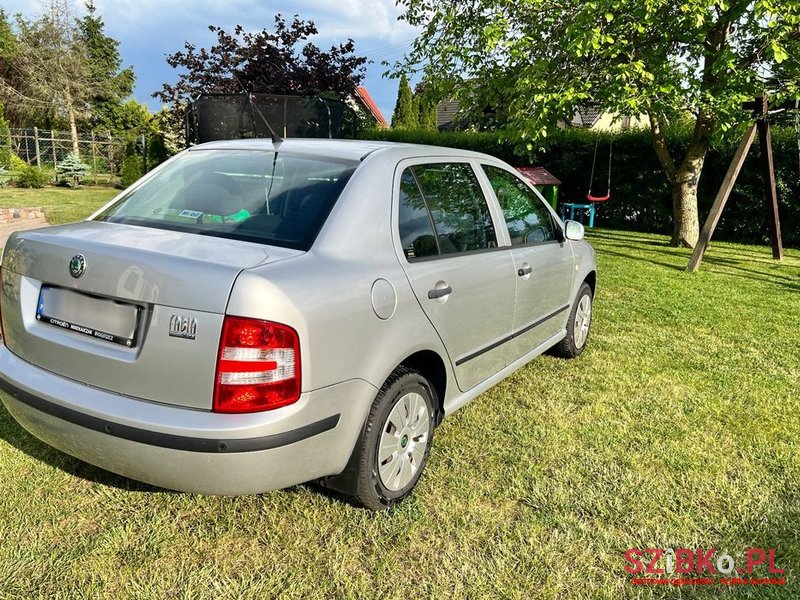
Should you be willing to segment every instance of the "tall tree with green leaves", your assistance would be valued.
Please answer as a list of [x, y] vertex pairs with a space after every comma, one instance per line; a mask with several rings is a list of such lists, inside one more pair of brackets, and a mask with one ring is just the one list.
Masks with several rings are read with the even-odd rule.
[[[712, 137], [749, 118], [741, 103], [764, 91], [770, 70], [800, 51], [800, 3], [795, 0], [596, 0], [526, 0], [518, 3], [501, 0], [399, 0], [405, 11], [401, 18], [422, 30], [405, 60], [396, 67], [403, 72], [422, 70], [428, 83], [435, 84], [441, 94], [454, 89], [463, 104], [503, 106], [508, 112], [509, 126], [526, 136], [528, 145], [545, 135], [558, 119], [572, 115], [577, 108], [592, 103], [603, 110], [629, 116], [647, 115], [655, 151], [673, 191], [673, 245], [694, 246], [699, 236], [697, 186]], [[671, 122], [689, 116], [693, 133], [686, 148], [670, 147], [665, 131]]]
[[424, 83], [419, 83], [415, 88], [414, 93], [415, 105], [418, 115], [418, 121], [417, 126], [424, 131], [438, 131], [437, 110], [437, 103], [434, 96], [430, 92], [426, 90]]
[[103, 120], [120, 107], [123, 99], [131, 93], [134, 80], [132, 69], [122, 69], [116, 40], [105, 35], [103, 22], [91, 1], [87, 3], [88, 14], [83, 19], [76, 19], [71, 0], [48, 0], [43, 5], [44, 13], [32, 19], [17, 14], [12, 24], [0, 11], [0, 97], [7, 105], [17, 121], [40, 122], [64, 121], [71, 132], [73, 154], [79, 155], [78, 126]]
[[400, 78], [398, 90], [398, 95], [391, 123], [394, 128], [416, 128], [419, 122], [418, 111], [415, 111], [413, 100], [413, 94], [406, 75], [403, 73]]
[[85, 48], [77, 33], [71, 6], [67, 0], [49, 0], [44, 13], [37, 19], [29, 20], [17, 14], [15, 22], [17, 48], [12, 60], [11, 68], [18, 77], [10, 81], [0, 80], [0, 92], [7, 103], [12, 104], [21, 112], [44, 113], [65, 118], [70, 129], [74, 154], [79, 155], [77, 124], [84, 117], [94, 90], [91, 79]]
[[91, 100], [94, 124], [115, 132], [119, 132], [120, 111], [124, 100], [132, 94], [135, 81], [133, 67], [122, 68], [122, 62], [119, 51], [119, 41], [105, 34], [105, 25], [92, 0], [88, 0], [86, 4], [87, 14], [78, 21], [79, 34], [85, 48], [94, 96]]

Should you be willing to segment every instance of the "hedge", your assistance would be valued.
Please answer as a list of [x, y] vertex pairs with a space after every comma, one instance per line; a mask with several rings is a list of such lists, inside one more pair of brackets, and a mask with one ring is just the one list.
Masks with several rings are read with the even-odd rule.
[[[593, 189], [594, 195], [605, 195], [609, 141], [613, 139], [612, 178], [612, 199], [598, 206], [596, 224], [607, 227], [670, 234], [672, 229], [672, 213], [670, 189], [652, 146], [648, 130], [636, 130], [617, 134], [601, 133], [578, 129], [564, 129], [545, 139], [541, 147], [525, 150], [521, 140], [508, 140], [497, 133], [481, 132], [431, 132], [392, 130], [370, 130], [361, 133], [361, 138], [439, 145], [483, 152], [500, 158], [515, 166], [542, 165], [562, 181], [558, 197], [563, 201], [583, 201], [588, 190], [595, 142], [600, 140]], [[768, 243], [768, 238], [758, 144], [756, 140], [743, 167], [714, 236], [715, 238], [751, 243]], [[784, 245], [800, 248], [800, 170], [797, 135], [793, 128], [773, 127], [773, 151]], [[709, 151], [698, 191], [698, 198], [701, 222], [705, 219], [739, 142], [738, 135], [730, 135], [727, 140], [715, 142]], [[669, 144], [677, 153], [688, 145], [688, 130], [676, 130], [669, 134]]]

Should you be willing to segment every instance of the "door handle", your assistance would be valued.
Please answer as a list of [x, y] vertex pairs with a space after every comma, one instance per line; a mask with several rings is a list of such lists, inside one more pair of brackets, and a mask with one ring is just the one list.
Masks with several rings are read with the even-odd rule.
[[523, 277], [532, 273], [532, 267], [530, 266], [526, 266], [519, 269], [518, 270], [518, 275], [519, 277]]
[[428, 299], [436, 299], [444, 297], [452, 293], [452, 287], [448, 286], [440, 289], [435, 289], [429, 290], [428, 295]]

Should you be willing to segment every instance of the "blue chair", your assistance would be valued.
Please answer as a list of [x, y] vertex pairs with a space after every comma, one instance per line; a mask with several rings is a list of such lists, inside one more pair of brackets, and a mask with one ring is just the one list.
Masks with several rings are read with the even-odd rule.
[[595, 213], [595, 206], [594, 202], [586, 204], [582, 203], [560, 203], [560, 212], [562, 220], [566, 220], [566, 213], [569, 209], [569, 220], [575, 220], [575, 210], [587, 210], [589, 214], [589, 228], [593, 228]]

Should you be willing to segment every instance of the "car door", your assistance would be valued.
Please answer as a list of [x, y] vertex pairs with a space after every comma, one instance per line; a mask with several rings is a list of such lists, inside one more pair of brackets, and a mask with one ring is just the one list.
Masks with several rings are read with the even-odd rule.
[[558, 223], [542, 198], [516, 174], [498, 166], [484, 164], [482, 167], [503, 214], [511, 243], [511, 252], [515, 267], [516, 299], [512, 331], [513, 338], [508, 345], [508, 361], [513, 362], [550, 340], [564, 329], [570, 306], [574, 261], [571, 245], [566, 241]]
[[499, 241], [496, 224], [502, 225], [502, 215], [492, 213], [471, 162], [429, 160], [401, 163], [395, 187], [398, 210], [396, 236], [403, 253], [401, 261], [419, 304], [443, 341], [454, 369], [458, 387], [465, 391], [505, 368], [507, 356], [507, 339], [512, 326], [515, 290], [514, 263], [503, 231]]

